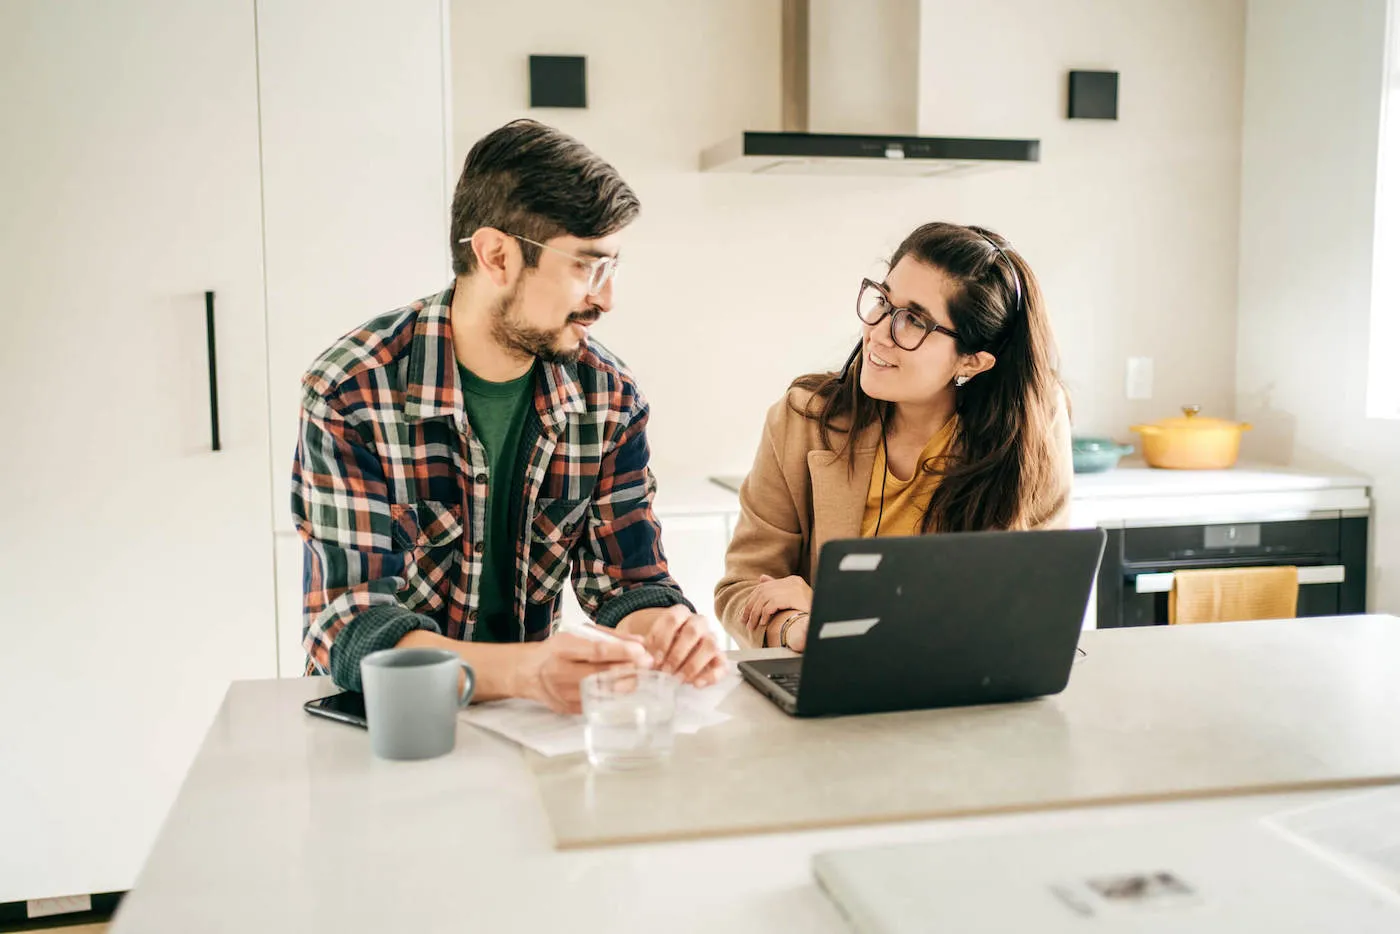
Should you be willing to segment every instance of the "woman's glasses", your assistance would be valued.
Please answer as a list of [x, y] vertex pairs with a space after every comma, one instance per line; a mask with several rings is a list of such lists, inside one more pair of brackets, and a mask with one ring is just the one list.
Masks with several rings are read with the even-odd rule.
[[857, 313], [862, 322], [872, 326], [880, 323], [886, 316], [890, 316], [890, 335], [893, 342], [902, 349], [909, 351], [917, 350], [933, 332], [941, 332], [955, 339], [959, 337], [958, 332], [935, 323], [925, 312], [906, 307], [894, 307], [885, 287], [867, 278], [862, 281], [857, 304]]

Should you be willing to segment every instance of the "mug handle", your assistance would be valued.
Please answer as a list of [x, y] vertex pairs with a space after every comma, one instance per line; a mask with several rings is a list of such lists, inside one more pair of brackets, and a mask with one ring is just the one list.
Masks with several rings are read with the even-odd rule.
[[458, 659], [464, 674], [463, 688], [459, 697], [459, 708], [464, 708], [468, 707], [474, 695], [475, 687], [475, 676], [474, 671], [470, 665], [464, 660]]

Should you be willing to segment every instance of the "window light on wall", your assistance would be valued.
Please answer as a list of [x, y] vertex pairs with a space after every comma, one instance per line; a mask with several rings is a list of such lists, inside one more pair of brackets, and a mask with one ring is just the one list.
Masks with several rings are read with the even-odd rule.
[[1374, 418], [1400, 418], [1400, 0], [1390, 0], [1387, 19], [1388, 25], [1377, 170], [1375, 228], [1372, 274], [1368, 414]]

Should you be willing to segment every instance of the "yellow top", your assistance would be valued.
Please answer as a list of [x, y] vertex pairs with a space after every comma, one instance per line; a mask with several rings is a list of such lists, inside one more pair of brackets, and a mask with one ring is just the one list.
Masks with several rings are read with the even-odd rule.
[[[879, 536], [904, 536], [921, 534], [923, 518], [940, 478], [925, 472], [921, 466], [928, 460], [945, 454], [954, 436], [957, 420], [955, 415], [930, 439], [920, 453], [913, 477], [902, 481], [887, 469], [884, 444], [878, 449], [869, 484], [861, 527], [861, 537], [875, 537], [877, 525]], [[883, 491], [883, 513], [881, 509]]]

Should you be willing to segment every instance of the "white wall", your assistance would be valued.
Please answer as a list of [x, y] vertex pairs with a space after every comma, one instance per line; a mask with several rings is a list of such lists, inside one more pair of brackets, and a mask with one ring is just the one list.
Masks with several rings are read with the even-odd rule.
[[[1103, 432], [1137, 444], [1129, 424], [1178, 413], [1180, 405], [1198, 403], [1209, 413], [1233, 413], [1234, 321], [1236, 296], [1239, 146], [1243, 40], [1243, 3], [1232, 0], [1003, 0], [990, 3], [924, 0], [920, 131], [931, 134], [1032, 135], [1042, 138], [1042, 163], [1038, 168], [989, 174], [934, 191], [936, 209], [964, 221], [979, 220], [1007, 234], [1033, 264], [1048, 295], [1080, 433]], [[1066, 72], [1072, 69], [1120, 71], [1118, 122], [1066, 120]], [[1152, 401], [1132, 403], [1124, 398], [1125, 359], [1134, 354], [1155, 360], [1155, 389]]]
[[[589, 4], [542, 0], [526, 7], [458, 2], [452, 8], [454, 131], [457, 166], [476, 137], [527, 110], [527, 54], [587, 54], [590, 108], [585, 111], [534, 111], [532, 115], [572, 132], [619, 167], [643, 199], [643, 214], [626, 245], [617, 312], [599, 328], [600, 338], [630, 362], [654, 407], [652, 439], [661, 484], [668, 475], [744, 471], [750, 465], [764, 411], [795, 374], [838, 365], [857, 334], [852, 307], [857, 282], [916, 224], [936, 218], [988, 224], [1011, 237], [1038, 270], [1050, 299], [1081, 431], [1130, 438], [1126, 426], [1194, 401], [1219, 414], [1232, 414], [1243, 0], [1010, 0], [977, 4], [922, 0], [921, 132], [1040, 137], [1043, 162], [959, 180], [703, 175], [695, 171], [700, 150], [742, 129], [776, 129], [779, 121], [779, 12], [778, 0], [602, 0]], [[1120, 121], [1112, 123], [1064, 120], [1066, 72], [1073, 67], [1121, 70]], [[1156, 358], [1156, 399], [1129, 404], [1123, 397], [1125, 357], [1140, 354]], [[852, 49], [850, 68], [877, 50]]]
[[1377, 152], [1385, 30], [1385, 0], [1249, 0], [1248, 9], [1241, 214], [1238, 413], [1258, 426], [1248, 449], [1265, 458], [1339, 464], [1369, 473], [1374, 479], [1372, 610], [1400, 612], [1400, 421], [1366, 419], [1367, 362], [1371, 320], [1371, 282]]

